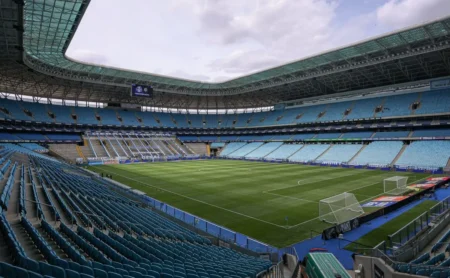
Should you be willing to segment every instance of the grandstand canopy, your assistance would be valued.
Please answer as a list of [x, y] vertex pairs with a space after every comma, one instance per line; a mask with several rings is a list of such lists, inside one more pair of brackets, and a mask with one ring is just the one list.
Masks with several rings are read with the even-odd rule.
[[[23, 1], [5, 0], [0, 2], [2, 27], [0, 50], [0, 91], [44, 97], [62, 98], [83, 101], [116, 102], [128, 102], [151, 106], [205, 109], [259, 107], [297, 99], [327, 95], [406, 83], [422, 82], [426, 80], [450, 75], [450, 18], [445, 18], [382, 36], [274, 68], [221, 83], [205, 83], [119, 69], [85, 64], [67, 59], [65, 53], [90, 2], [89, 0], [49, 0]], [[150, 99], [130, 98], [130, 87], [133, 83], [152, 86], [155, 91], [154, 97]]]

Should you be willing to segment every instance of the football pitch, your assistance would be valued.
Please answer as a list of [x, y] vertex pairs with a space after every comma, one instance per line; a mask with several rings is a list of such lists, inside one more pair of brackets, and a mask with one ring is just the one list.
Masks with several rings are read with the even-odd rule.
[[[399, 173], [375, 170], [340, 168], [290, 164], [277, 164], [260, 162], [225, 160], [197, 160], [190, 161], [166, 162], [120, 165], [89, 166], [89, 169], [99, 173], [111, 174], [114, 180], [144, 192], [149, 196], [212, 222], [276, 247], [284, 247], [308, 238], [312, 234], [316, 235], [330, 225], [319, 220], [319, 200], [345, 192], [353, 193], [361, 204], [377, 196], [386, 195], [383, 191], [383, 179], [397, 175], [408, 176], [408, 185], [431, 175], [427, 174], [409, 173]], [[365, 208], [366, 213], [377, 208]]]

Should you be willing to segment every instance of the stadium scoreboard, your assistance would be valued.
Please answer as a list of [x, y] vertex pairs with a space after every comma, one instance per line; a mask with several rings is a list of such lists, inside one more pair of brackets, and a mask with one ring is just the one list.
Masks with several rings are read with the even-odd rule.
[[151, 98], [153, 95], [153, 88], [150, 86], [144, 85], [132, 84], [131, 87], [131, 96], [134, 97], [144, 97]]

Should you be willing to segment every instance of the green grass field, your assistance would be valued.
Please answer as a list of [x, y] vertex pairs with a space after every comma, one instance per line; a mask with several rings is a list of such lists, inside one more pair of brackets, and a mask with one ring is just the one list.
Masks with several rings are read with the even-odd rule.
[[426, 200], [418, 205], [412, 208], [391, 220], [387, 222], [378, 228], [373, 230], [360, 238], [354, 243], [348, 245], [344, 248], [351, 251], [354, 251], [356, 246], [360, 243], [366, 247], [374, 247], [386, 239], [390, 235], [396, 232], [403, 227], [409, 223], [417, 217], [435, 205], [438, 201]]
[[[382, 183], [383, 179], [396, 175], [396, 173], [376, 170], [353, 169], [287, 164], [273, 164], [260, 162], [221, 160], [199, 160], [191, 161], [169, 162], [123, 165], [90, 166], [89, 169], [100, 173], [111, 174], [115, 180], [147, 193], [147, 195], [215, 223], [277, 247], [285, 247], [310, 237], [312, 230], [319, 232], [330, 225], [318, 220], [319, 212], [319, 200], [345, 192], [354, 193], [359, 202], [365, 202], [376, 196], [384, 195]], [[401, 173], [401, 175], [409, 176], [408, 184], [424, 178], [429, 174]], [[367, 208], [367, 213], [375, 208]], [[284, 220], [287, 215], [288, 223]]]

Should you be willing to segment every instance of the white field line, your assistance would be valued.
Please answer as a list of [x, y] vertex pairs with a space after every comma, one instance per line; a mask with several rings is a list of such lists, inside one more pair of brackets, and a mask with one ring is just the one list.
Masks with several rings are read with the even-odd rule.
[[[312, 219], [311, 219], [297, 224], [292, 226], [290, 226], [286, 229], [289, 229], [305, 224], [316, 220], [320, 218], [321, 217], [317, 217]], [[380, 196], [386, 194], [386, 192], [384, 192], [382, 193], [371, 197], [366, 199], [359, 202], [361, 204], [369, 200]], [[416, 180], [407, 184], [409, 185], [421, 180], [426, 179], [433, 176], [434, 175], [432, 175]]]
[[277, 196], [286, 198], [298, 200], [307, 202], [314, 203], [318, 204], [320, 202], [314, 201], [313, 201], [305, 199], [298, 198], [291, 196], [276, 194], [275, 193], [263, 192], [264, 194], [268, 194]]
[[[353, 174], [346, 175], [334, 177], [323, 179], [313, 181], [305, 183], [301, 183], [296, 185], [280, 188], [273, 189], [265, 191], [262, 193], [266, 193], [274, 191], [286, 189], [309, 184], [313, 184], [314, 183], [326, 181], [348, 176], [357, 175], [353, 172], [352, 172]], [[300, 181], [307, 180], [308, 179], [304, 179]], [[315, 172], [310, 172], [311, 174]]]
[[[171, 193], [172, 194], [188, 199], [213, 207], [226, 211], [245, 217], [264, 223], [281, 228], [287, 229], [286, 228], [286, 226], [284, 226], [276, 224], [263, 220], [250, 216], [231, 210], [202, 201], [185, 195], [181, 194], [165, 189], [151, 185], [148, 184], [135, 179], [120, 175], [114, 172], [109, 171], [105, 169], [100, 170], [105, 171], [115, 175], [118, 176], [122, 177], [126, 179], [132, 180], [139, 183], [149, 187], [156, 188], [156, 189]], [[93, 167], [97, 168], [96, 166]]]

